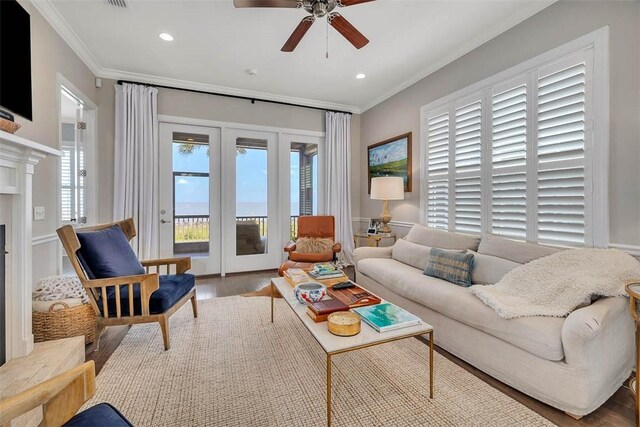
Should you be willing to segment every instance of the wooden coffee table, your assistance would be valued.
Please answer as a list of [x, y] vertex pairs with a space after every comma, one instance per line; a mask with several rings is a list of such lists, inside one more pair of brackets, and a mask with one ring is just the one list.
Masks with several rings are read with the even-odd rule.
[[433, 382], [433, 327], [426, 323], [387, 332], [379, 333], [363, 321], [361, 327], [361, 332], [357, 335], [350, 337], [341, 337], [333, 335], [328, 331], [326, 322], [315, 323], [306, 313], [307, 306], [298, 302], [293, 293], [293, 287], [283, 278], [272, 278], [271, 283], [271, 322], [274, 322], [274, 297], [279, 293], [303, 324], [309, 331], [326, 353], [327, 372], [326, 381], [326, 393], [327, 425], [331, 426], [331, 378], [332, 356], [377, 345], [408, 338], [424, 335], [429, 335], [429, 397], [433, 398], [434, 387]]

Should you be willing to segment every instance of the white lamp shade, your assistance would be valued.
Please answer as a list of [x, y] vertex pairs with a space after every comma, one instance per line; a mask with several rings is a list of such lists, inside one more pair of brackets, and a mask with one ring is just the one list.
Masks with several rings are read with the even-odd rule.
[[371, 179], [371, 194], [370, 198], [374, 200], [404, 200], [404, 179], [401, 177], [395, 177], [389, 176], [387, 177], [376, 177]]

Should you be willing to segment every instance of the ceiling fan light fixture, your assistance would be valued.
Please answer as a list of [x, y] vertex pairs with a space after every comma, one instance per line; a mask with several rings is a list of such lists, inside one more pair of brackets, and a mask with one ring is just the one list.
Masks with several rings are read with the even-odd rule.
[[366, 76], [367, 75], [363, 73], [360, 73], [356, 74], [355, 78], [358, 79], [364, 79]]
[[171, 34], [164, 32], [160, 33], [158, 35], [162, 40], [167, 41], [173, 41], [174, 39], [174, 38]]

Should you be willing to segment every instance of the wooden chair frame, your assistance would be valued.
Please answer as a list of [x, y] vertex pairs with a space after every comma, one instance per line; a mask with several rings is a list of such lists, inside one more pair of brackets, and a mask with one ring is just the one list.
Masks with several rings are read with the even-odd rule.
[[[108, 326], [158, 322], [162, 332], [165, 350], [170, 349], [169, 328], [169, 317], [189, 300], [191, 300], [194, 317], [198, 318], [198, 312], [195, 288], [192, 289], [172, 306], [164, 312], [159, 314], [150, 314], [149, 305], [151, 294], [159, 288], [159, 277], [162, 267], [166, 267], [166, 274], [171, 274], [171, 266], [175, 266], [175, 274], [183, 274], [191, 268], [191, 261], [190, 257], [178, 258], [170, 258], [144, 261], [140, 261], [147, 273], [145, 274], [99, 279], [89, 279], [79, 261], [77, 253], [81, 246], [76, 233], [86, 231], [97, 231], [106, 229], [116, 225], [120, 226], [129, 241], [136, 236], [135, 224], [132, 217], [121, 221], [89, 227], [75, 229], [69, 225], [64, 226], [56, 230], [73, 267], [88, 295], [97, 317], [97, 329], [95, 349], [99, 348], [100, 336], [104, 330]], [[134, 315], [134, 299], [129, 297], [129, 316], [122, 316], [120, 296], [121, 288], [127, 287], [129, 295], [133, 295], [133, 284], [139, 284], [141, 293], [141, 315]], [[115, 317], [110, 316], [107, 303], [107, 291], [110, 287], [115, 289], [116, 313]], [[103, 306], [100, 312], [99, 302]]]
[[11, 426], [11, 420], [43, 405], [43, 417], [40, 427], [57, 427], [63, 425], [72, 418], [83, 404], [95, 394], [95, 366], [93, 361], [90, 361], [12, 396], [0, 401], [0, 426]]

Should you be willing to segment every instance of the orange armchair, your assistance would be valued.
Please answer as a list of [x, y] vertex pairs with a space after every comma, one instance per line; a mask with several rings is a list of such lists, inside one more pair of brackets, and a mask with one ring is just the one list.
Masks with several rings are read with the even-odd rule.
[[[284, 251], [288, 254], [288, 259], [280, 266], [279, 273], [282, 277], [283, 272], [289, 268], [302, 268], [307, 267], [312, 263], [332, 261], [341, 250], [341, 243], [335, 243], [330, 251], [318, 253], [304, 253], [296, 251], [296, 242], [291, 242], [284, 247]], [[298, 237], [329, 238], [335, 241], [335, 220], [333, 216], [301, 216], [298, 220]]]

